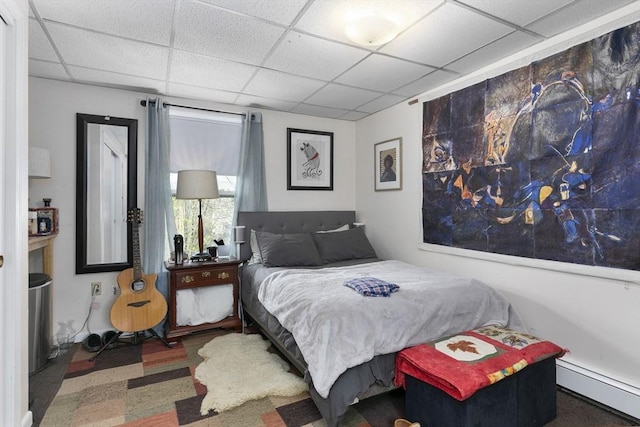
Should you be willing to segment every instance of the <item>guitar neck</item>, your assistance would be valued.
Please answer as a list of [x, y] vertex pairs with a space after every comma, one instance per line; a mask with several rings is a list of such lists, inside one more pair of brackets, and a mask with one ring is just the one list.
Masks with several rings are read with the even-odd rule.
[[142, 268], [140, 256], [139, 227], [138, 221], [137, 223], [135, 220], [133, 224], [132, 237], [133, 266], [134, 280], [138, 281], [142, 279]]

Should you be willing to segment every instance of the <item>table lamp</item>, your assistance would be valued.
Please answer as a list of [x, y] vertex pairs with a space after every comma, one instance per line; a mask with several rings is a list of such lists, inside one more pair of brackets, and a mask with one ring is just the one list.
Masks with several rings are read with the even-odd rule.
[[244, 231], [246, 227], [244, 226], [232, 226], [233, 233], [232, 234], [234, 242], [236, 246], [236, 253], [235, 255], [236, 259], [241, 259], [241, 244], [245, 243]]
[[202, 199], [214, 199], [219, 197], [216, 172], [207, 170], [183, 170], [178, 172], [176, 198], [179, 199], [198, 199], [199, 203], [198, 228], [198, 235], [199, 253], [192, 256], [190, 260], [201, 261], [206, 261], [211, 259], [211, 255], [204, 251], [204, 238], [202, 214]]
[[51, 178], [51, 167], [50, 154], [48, 148], [29, 147], [29, 152], [28, 157], [29, 161], [28, 170], [28, 174], [29, 178]]

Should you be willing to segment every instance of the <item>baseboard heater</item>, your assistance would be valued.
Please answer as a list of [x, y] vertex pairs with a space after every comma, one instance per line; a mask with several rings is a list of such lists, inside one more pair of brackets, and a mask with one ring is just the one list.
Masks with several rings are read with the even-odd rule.
[[640, 419], [640, 389], [621, 382], [565, 361], [557, 359], [556, 363], [557, 383], [558, 385], [636, 419]]

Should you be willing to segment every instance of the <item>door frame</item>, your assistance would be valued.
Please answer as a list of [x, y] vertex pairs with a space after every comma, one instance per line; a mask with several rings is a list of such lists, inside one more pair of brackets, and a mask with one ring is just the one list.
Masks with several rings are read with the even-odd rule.
[[0, 253], [4, 258], [4, 264], [0, 271], [0, 342], [4, 348], [0, 355], [0, 425], [28, 427], [32, 425], [32, 414], [29, 410], [28, 383], [28, 237], [27, 229], [28, 194], [28, 2], [24, 0], [3, 0], [0, 4], [1, 23], [4, 27], [0, 51], [0, 122], [4, 131], [0, 136], [0, 164], [2, 172], [0, 179], [3, 195], [0, 207], [2, 214], [0, 221]]

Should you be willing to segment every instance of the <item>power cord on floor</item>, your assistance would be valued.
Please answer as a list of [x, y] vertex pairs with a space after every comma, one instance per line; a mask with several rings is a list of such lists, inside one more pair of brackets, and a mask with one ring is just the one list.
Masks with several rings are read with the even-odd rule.
[[87, 327], [87, 331], [90, 335], [91, 333], [89, 323], [90, 317], [93, 309], [95, 305], [95, 293], [97, 289], [94, 287], [92, 287], [91, 296], [91, 304], [90, 302], [88, 313], [82, 326], [80, 330], [73, 335], [73, 336], [69, 339], [74, 340], [77, 335], [83, 330], [85, 326]]

